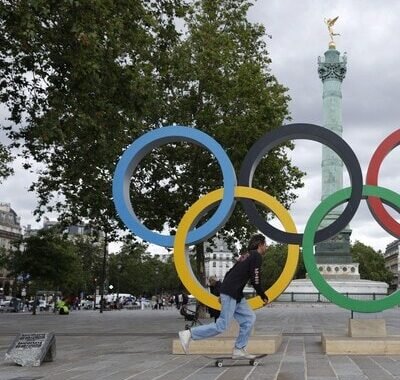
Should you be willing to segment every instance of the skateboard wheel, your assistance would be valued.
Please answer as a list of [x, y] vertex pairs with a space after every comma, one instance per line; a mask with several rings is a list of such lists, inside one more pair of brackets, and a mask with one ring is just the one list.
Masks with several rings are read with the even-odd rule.
[[216, 361], [215, 363], [216, 367], [217, 367], [221, 368], [223, 365], [222, 361]]
[[250, 360], [249, 363], [251, 366], [255, 366], [259, 363], [258, 362], [254, 360]]

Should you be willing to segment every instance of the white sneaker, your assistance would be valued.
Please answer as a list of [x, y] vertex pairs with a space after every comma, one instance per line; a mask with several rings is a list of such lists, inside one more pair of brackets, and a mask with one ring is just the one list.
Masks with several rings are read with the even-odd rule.
[[236, 348], [234, 348], [232, 355], [232, 359], [250, 359], [248, 360], [255, 359], [257, 355], [253, 355], [247, 352], [245, 348], [240, 349]]
[[189, 350], [189, 347], [191, 338], [191, 334], [190, 330], [182, 330], [184, 331], [179, 331], [179, 337], [183, 350], [186, 353], [184, 354], [188, 354]]

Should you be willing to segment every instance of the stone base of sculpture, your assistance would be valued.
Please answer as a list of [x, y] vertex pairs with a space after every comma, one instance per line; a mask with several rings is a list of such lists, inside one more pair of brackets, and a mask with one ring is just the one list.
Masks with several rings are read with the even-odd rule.
[[386, 329], [386, 324], [384, 319], [349, 319], [348, 334], [342, 336], [335, 334], [323, 333], [321, 338], [323, 350], [326, 354], [333, 355], [400, 355], [400, 336], [387, 336]]
[[[384, 298], [387, 294], [388, 288], [388, 284], [383, 282], [355, 279], [350, 276], [345, 277], [342, 275], [337, 278], [325, 276], [325, 277], [330, 286], [339, 292], [353, 298], [370, 300]], [[293, 280], [283, 294], [278, 299], [278, 301], [294, 301], [323, 302], [327, 302], [326, 298], [319, 293], [310, 279], [299, 279], [297, 280]]]

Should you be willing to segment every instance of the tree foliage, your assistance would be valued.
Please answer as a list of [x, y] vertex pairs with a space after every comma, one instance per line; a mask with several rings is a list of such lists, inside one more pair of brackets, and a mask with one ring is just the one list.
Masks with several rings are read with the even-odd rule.
[[351, 253], [354, 261], [359, 263], [359, 270], [361, 278], [375, 281], [382, 281], [390, 284], [393, 279], [393, 275], [385, 266], [385, 262], [384, 258], [380, 253], [376, 252], [373, 248], [362, 243], [357, 240], [351, 247]]
[[[33, 187], [39, 197], [38, 214], [55, 207], [64, 220], [87, 218], [95, 225], [110, 233], [115, 230], [115, 216], [111, 193], [111, 182], [116, 160], [124, 147], [147, 130], [174, 122], [196, 127], [209, 133], [223, 145], [237, 170], [248, 149], [259, 136], [283, 123], [288, 114], [286, 90], [269, 71], [270, 60], [264, 40], [264, 28], [246, 19], [250, 1], [207, 0], [195, 1], [187, 7], [176, 1], [124, 1], [98, 0], [94, 2], [26, 0], [20, 2], [6, 1], [1, 3], [0, 43], [1, 99], [9, 108], [12, 122], [24, 127], [9, 132], [16, 145], [22, 143], [25, 157], [31, 157], [45, 165]], [[220, 186], [220, 171], [214, 159], [206, 150], [178, 143], [156, 152], [141, 164], [133, 180], [132, 198], [139, 216], [153, 229], [175, 228], [185, 210], [200, 195]], [[290, 189], [300, 186], [301, 173], [290, 162], [283, 148], [278, 148], [259, 165], [255, 182], [256, 186], [276, 196], [287, 206], [295, 198]], [[242, 216], [231, 220], [226, 230], [234, 228], [238, 239], [242, 239], [245, 223]], [[174, 23], [176, 18], [185, 15], [185, 32], [181, 37]], [[155, 199], [170, 206], [154, 212]]]
[[82, 237], [73, 240], [74, 246], [82, 268], [82, 273], [79, 284], [80, 284], [80, 288], [76, 288], [76, 294], [83, 292], [86, 294], [95, 294], [97, 286], [101, 286], [100, 282], [102, 269], [101, 267], [103, 252], [103, 244], [101, 239], [89, 239], [86, 237]]
[[27, 238], [17, 244], [18, 248], [6, 253], [3, 257], [6, 269], [10, 270], [10, 276], [23, 279], [31, 282], [34, 289], [49, 290], [60, 290], [65, 294], [76, 293], [84, 286], [82, 281], [84, 269], [78, 256], [76, 248], [73, 243], [65, 239], [54, 230], [42, 230], [36, 235]]
[[[263, 259], [262, 268], [262, 276], [263, 284], [262, 284], [265, 289], [269, 288], [278, 279], [282, 272], [286, 261], [287, 255], [287, 245], [283, 244], [275, 244], [269, 246], [266, 254]], [[298, 266], [294, 278], [295, 279], [305, 278], [306, 274], [305, 267], [302, 259], [302, 255], [300, 255]]]
[[7, 148], [7, 147], [1, 144], [0, 145], [0, 184], [6, 178], [10, 175], [13, 174], [13, 170], [11, 166], [10, 165], [12, 161], [12, 156], [10, 152]]
[[[247, 21], [247, 13], [252, 3], [247, 0], [198, 0], [186, 3], [182, 0], [95, 0], [90, 2], [45, 0], [6, 0], [0, 3], [0, 99], [9, 109], [11, 124], [4, 126], [15, 147], [22, 146], [22, 156], [42, 164], [38, 179], [31, 188], [38, 196], [37, 216], [47, 211], [57, 211], [66, 225], [83, 219], [106, 233], [106, 243], [115, 237], [118, 227], [123, 227], [116, 216], [112, 199], [111, 183], [116, 161], [127, 145], [147, 131], [174, 123], [195, 127], [211, 135], [225, 148], [237, 172], [249, 148], [261, 135], [279, 126], [289, 118], [287, 89], [279, 83], [271, 72], [264, 27]], [[176, 229], [186, 209], [202, 195], [221, 186], [221, 173], [215, 158], [206, 150], [187, 143], [172, 143], [153, 151], [140, 163], [131, 182], [131, 199], [138, 217], [151, 229], [159, 231]], [[287, 152], [293, 146], [288, 142], [272, 151], [258, 166], [253, 185], [278, 198], [287, 208], [295, 198], [293, 190], [301, 186], [302, 173], [290, 163]], [[243, 241], [255, 230], [238, 206], [221, 233], [229, 241]], [[196, 249], [198, 260], [197, 272], [204, 277], [204, 248], [199, 245]], [[131, 267], [135, 259], [128, 255]]]
[[84, 218], [110, 235], [116, 228], [115, 213], [111, 195], [111, 183], [116, 159], [125, 146], [157, 122], [156, 111], [159, 97], [155, 79], [155, 61], [160, 52], [155, 50], [160, 36], [168, 25], [168, 19], [178, 5], [178, 1], [101, 0], [89, 1], [24, 0], [19, 2], [3, 1], [0, 6], [0, 70], [1, 74], [0, 99], [10, 109], [10, 119], [19, 129], [7, 127], [16, 146], [22, 144], [24, 157], [32, 158], [45, 165], [31, 189], [37, 192], [39, 201], [36, 212], [40, 215], [47, 210], [61, 212], [61, 219], [69, 222]]
[[110, 256], [109, 269], [109, 281], [113, 286], [114, 292], [118, 291], [122, 293], [130, 293], [137, 296], [142, 295], [148, 295], [175, 292], [183, 289], [182, 285], [178, 277], [171, 257], [166, 263], [150, 256], [146, 250], [146, 246], [135, 242], [126, 242], [123, 246], [119, 254]]
[[[73, 295], [94, 295], [100, 285], [102, 254], [102, 243], [92, 241], [87, 238], [68, 239], [66, 235], [61, 234], [59, 229], [41, 230], [37, 235], [26, 238], [16, 244], [17, 249], [9, 251], [0, 250], [0, 264], [8, 270], [11, 278], [18, 278], [21, 286], [28, 288], [28, 295], [34, 295], [36, 290], [60, 290], [64, 296]], [[108, 275], [107, 285], [114, 285], [113, 292], [130, 293], [134, 295], [150, 295], [163, 292], [165, 293], [181, 291], [183, 287], [176, 273], [172, 257], [165, 263], [151, 257], [145, 245], [130, 241], [124, 244], [120, 253], [109, 256]]]
[[[185, 18], [187, 30], [172, 51], [167, 62], [168, 69], [161, 82], [167, 101], [159, 105], [165, 107], [162, 113], [167, 124], [174, 123], [193, 126], [213, 136], [226, 150], [237, 172], [247, 152], [258, 137], [282, 124], [288, 116], [288, 100], [287, 89], [280, 84], [269, 70], [270, 59], [266, 48], [264, 27], [247, 21], [247, 11], [251, 5], [250, 1], [226, 0], [202, 0], [191, 3]], [[221, 171], [214, 157], [204, 149], [190, 144], [176, 144], [151, 154], [143, 164], [153, 163], [153, 172], [147, 172], [149, 179], [144, 191], [141, 182], [132, 184], [132, 196], [135, 206], [145, 204], [140, 214], [151, 227], [161, 230], [166, 225], [175, 230], [186, 209], [202, 195], [221, 186]], [[278, 147], [259, 164], [253, 185], [273, 195], [288, 207], [295, 197], [292, 190], [301, 186], [302, 173], [290, 164], [284, 147]], [[235, 212], [221, 232], [240, 241], [247, 239], [254, 230], [242, 212]], [[171, 205], [154, 213], [152, 208], [145, 207], [156, 198]]]

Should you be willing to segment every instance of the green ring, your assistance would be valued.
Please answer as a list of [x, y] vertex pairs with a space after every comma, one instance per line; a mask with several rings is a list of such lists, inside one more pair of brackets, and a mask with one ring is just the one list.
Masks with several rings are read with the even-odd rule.
[[[369, 301], [352, 299], [341, 294], [332, 288], [320, 273], [317, 267], [314, 255], [314, 236], [321, 222], [328, 212], [334, 208], [347, 201], [351, 195], [351, 188], [349, 187], [334, 193], [324, 200], [321, 203], [315, 210], [308, 221], [304, 233], [302, 246], [305, 266], [309, 276], [315, 287], [328, 299], [333, 303], [341, 307], [358, 312], [363, 312], [367, 313], [378, 312], [388, 309], [400, 304], [400, 289], [390, 295], [382, 299]], [[363, 198], [370, 196], [376, 196], [393, 204], [400, 208], [400, 198], [399, 194], [385, 188], [377, 186], [363, 185]]]

